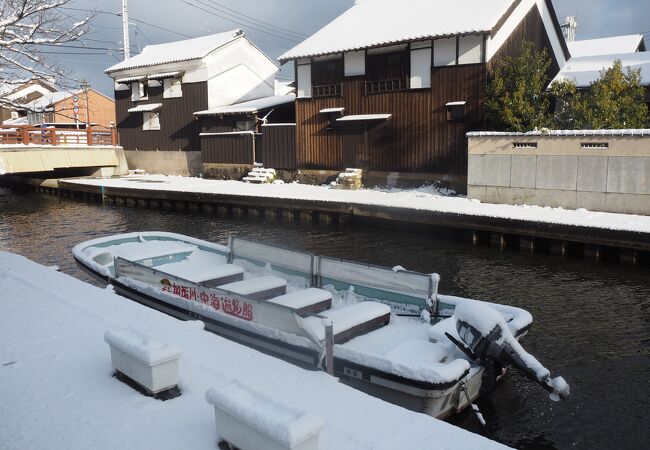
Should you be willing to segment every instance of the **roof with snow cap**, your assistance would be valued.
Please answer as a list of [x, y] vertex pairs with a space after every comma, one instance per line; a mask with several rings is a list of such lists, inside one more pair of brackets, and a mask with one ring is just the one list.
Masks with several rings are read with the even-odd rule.
[[348, 10], [311, 36], [278, 58], [282, 62], [299, 58], [328, 54], [433, 37], [486, 32], [491, 31], [512, 6], [515, 0], [456, 0], [452, 2], [445, 0], [403, 0], [399, 3], [392, 0], [356, 0], [355, 4]]
[[601, 71], [611, 68], [616, 60], [621, 60], [624, 72], [628, 67], [632, 69], [641, 69], [641, 84], [645, 86], [650, 86], [650, 52], [635, 52], [631, 53], [613, 54], [579, 57], [572, 57], [564, 66], [556, 76], [553, 81], [560, 81], [568, 79], [574, 80], [578, 88], [587, 88], [595, 81], [600, 78]]
[[580, 57], [593, 56], [609, 54], [632, 53], [644, 48], [643, 43], [643, 35], [639, 34], [630, 35], [616, 36], [602, 38], [576, 41], [567, 43], [570, 53], [572, 57]]
[[141, 53], [114, 65], [104, 71], [109, 74], [113, 72], [124, 70], [190, 60], [202, 58], [214, 50], [235, 40], [244, 36], [243, 32], [239, 29], [235, 29], [230, 31], [201, 37], [161, 44], [151, 45], [146, 46]]
[[198, 116], [203, 116], [227, 114], [257, 113], [258, 111], [294, 102], [295, 100], [295, 94], [265, 97], [231, 105], [218, 107], [213, 109], [195, 112], [194, 114]]

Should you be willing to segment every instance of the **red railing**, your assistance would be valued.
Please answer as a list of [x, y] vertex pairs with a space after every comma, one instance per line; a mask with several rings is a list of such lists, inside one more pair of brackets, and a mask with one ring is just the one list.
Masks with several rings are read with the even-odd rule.
[[0, 144], [9, 145], [28, 144], [58, 146], [73, 145], [96, 146], [113, 146], [117, 145], [117, 136], [115, 128], [95, 127], [90, 127], [84, 129], [46, 127], [37, 127], [26, 125], [14, 126], [0, 125]]

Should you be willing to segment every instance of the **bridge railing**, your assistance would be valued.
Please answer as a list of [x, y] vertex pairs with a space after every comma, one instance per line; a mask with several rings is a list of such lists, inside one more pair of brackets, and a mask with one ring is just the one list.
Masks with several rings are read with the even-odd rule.
[[15, 126], [7, 125], [0, 125], [0, 145], [17, 145], [22, 144], [27, 145], [31, 144], [35, 145], [68, 146], [72, 145], [93, 146], [113, 146], [117, 145], [117, 136], [115, 127], [106, 128], [98, 126], [94, 127], [90, 126], [86, 129], [47, 127], [37, 127], [26, 125]]

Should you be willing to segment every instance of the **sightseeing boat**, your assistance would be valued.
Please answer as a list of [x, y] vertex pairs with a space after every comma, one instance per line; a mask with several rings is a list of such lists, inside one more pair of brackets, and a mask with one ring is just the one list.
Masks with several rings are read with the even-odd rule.
[[567, 396], [570, 388], [561, 377], [551, 378], [548, 370], [522, 348], [517, 339], [525, 335], [532, 323], [532, 315], [520, 308], [445, 295], [437, 293], [439, 275], [408, 271], [401, 267], [387, 268], [281, 248], [234, 237], [225, 246], [177, 234], [162, 232], [137, 232], [98, 238], [78, 244], [72, 249], [76, 262], [91, 275], [113, 285], [117, 293], [183, 320], [201, 320], [207, 329], [225, 337], [296, 362], [329, 370], [347, 384], [391, 402], [441, 418], [457, 413], [482, 394], [487, 393], [510, 365], [549, 391], [554, 400]]

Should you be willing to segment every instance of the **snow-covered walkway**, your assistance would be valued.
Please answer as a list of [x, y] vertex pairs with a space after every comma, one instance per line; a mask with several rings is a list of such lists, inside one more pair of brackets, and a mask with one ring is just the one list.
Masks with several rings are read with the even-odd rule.
[[461, 197], [453, 197], [438, 195], [434, 189], [388, 190], [378, 190], [364, 189], [356, 191], [331, 189], [327, 187], [307, 185], [297, 183], [262, 185], [245, 183], [236, 181], [212, 180], [186, 177], [154, 175], [138, 175], [119, 178], [66, 180], [66, 182], [84, 185], [162, 191], [215, 194], [264, 198], [305, 200], [329, 202], [347, 205], [370, 205], [397, 208], [495, 218], [520, 220], [561, 225], [570, 225], [615, 230], [641, 232], [650, 232], [650, 216], [630, 215], [587, 211], [583, 209], [576, 210], [522, 205], [518, 206], [497, 204], [489, 204]]
[[[321, 449], [498, 449], [506, 447], [446, 423], [381, 401], [341, 384], [323, 372], [305, 370], [204, 331], [200, 322], [183, 322], [118, 296], [108, 289], [100, 289], [11, 253], [0, 252], [0, 427], [0, 449], [213, 449], [217, 448], [213, 409], [204, 398], [207, 388], [219, 388], [234, 379], [278, 402], [283, 402], [321, 417], [326, 423], [321, 435]], [[181, 348], [181, 397], [163, 402], [143, 396], [114, 378], [108, 348], [103, 339], [104, 332], [129, 326], [161, 342], [175, 344]]]

